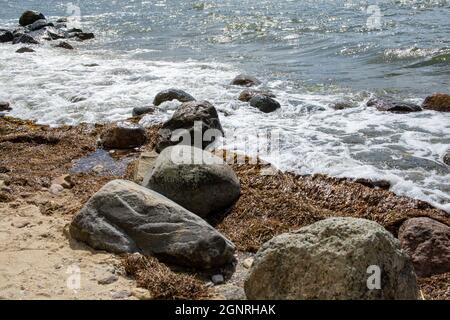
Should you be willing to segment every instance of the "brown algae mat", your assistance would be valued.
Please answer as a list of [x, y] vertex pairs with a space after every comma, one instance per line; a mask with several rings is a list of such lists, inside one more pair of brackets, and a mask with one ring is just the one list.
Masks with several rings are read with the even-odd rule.
[[[262, 164], [232, 164], [233, 168], [239, 177], [242, 190], [241, 197], [233, 207], [210, 222], [235, 243], [240, 252], [256, 252], [263, 243], [276, 235], [334, 216], [349, 216], [374, 220], [396, 235], [400, 224], [410, 217], [429, 217], [450, 225], [450, 218], [448, 214], [421, 201], [399, 196], [387, 190], [374, 188], [346, 179], [338, 179], [322, 175], [300, 176], [290, 172], [261, 175]], [[105, 171], [101, 173], [90, 170], [82, 172], [72, 172], [75, 162], [95, 152], [97, 137], [109, 124], [66, 126], [53, 128], [14, 118], [0, 118], [0, 178], [7, 187], [0, 190], [0, 202], [12, 209], [24, 201], [30, 205], [36, 205], [44, 215], [59, 219], [67, 219], [76, 213], [92, 195], [108, 181], [119, 178], [130, 178], [134, 160], [142, 150], [152, 150], [158, 126], [147, 128], [148, 144], [128, 155], [129, 168], [121, 173]], [[148, 289], [154, 298], [205, 298], [209, 296], [208, 290], [190, 275], [177, 275], [152, 259], [144, 260], [125, 258], [122, 262], [128, 274], [136, 278], [138, 286]], [[424, 299], [449, 299], [450, 280], [447, 274], [419, 280]], [[49, 200], [39, 195], [48, 193], [52, 179], [67, 173], [71, 175], [75, 187], [66, 191], [64, 197]], [[148, 281], [153, 275], [158, 278], [159, 291]]]

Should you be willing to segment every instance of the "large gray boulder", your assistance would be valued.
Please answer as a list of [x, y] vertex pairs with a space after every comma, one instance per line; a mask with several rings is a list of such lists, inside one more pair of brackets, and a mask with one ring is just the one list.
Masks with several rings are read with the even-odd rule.
[[230, 166], [229, 166], [220, 158], [206, 151], [188, 146], [173, 146], [165, 149], [159, 156], [156, 161], [154, 169], [148, 173], [144, 180], [143, 185], [167, 197], [192, 212], [202, 217], [206, 217], [212, 214], [217, 213], [232, 206], [236, 202], [240, 195], [240, 184], [238, 178]]
[[[155, 150], [159, 153], [167, 147], [180, 143], [187, 145], [192, 145], [204, 149], [214, 141], [217, 135], [223, 135], [223, 131], [217, 111], [213, 105], [207, 101], [192, 101], [184, 103], [177, 109], [169, 120], [165, 122], [160, 130], [159, 129]], [[213, 135], [209, 137], [205, 137], [205, 132], [208, 131]], [[200, 137], [200, 141], [195, 140], [196, 137]]]
[[401, 249], [398, 241], [380, 225], [372, 221], [353, 218], [330, 218], [302, 228], [295, 232], [278, 236], [263, 245], [256, 255], [248, 278], [245, 283], [246, 296], [250, 299], [416, 299], [418, 289], [412, 264], [408, 257]]
[[146, 255], [152, 255], [171, 263], [183, 266], [207, 269], [222, 266], [233, 261], [235, 248], [233, 244], [201, 218], [185, 209], [163, 196], [155, 192], [129, 181], [121, 180], [114, 180], [102, 187], [86, 204], [73, 220], [70, 226], [70, 233], [73, 238], [86, 243], [95, 249], [104, 250], [115, 253], [130, 253], [139, 252]]

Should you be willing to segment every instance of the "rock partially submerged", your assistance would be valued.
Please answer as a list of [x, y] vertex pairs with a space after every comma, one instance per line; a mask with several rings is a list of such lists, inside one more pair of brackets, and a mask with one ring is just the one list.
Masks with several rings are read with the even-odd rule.
[[443, 162], [448, 165], [450, 166], [450, 152], [446, 154], [445, 154], [443, 158]]
[[19, 20], [19, 24], [24, 27], [30, 25], [39, 20], [44, 19], [45, 19], [45, 17], [42, 13], [28, 10], [29, 11], [25, 11], [21, 16]]
[[10, 107], [10, 103], [8, 102], [4, 102], [0, 101], [0, 111], [9, 111], [13, 109]]
[[5, 31], [0, 31], [0, 43], [10, 42], [13, 41], [14, 37], [13, 33], [12, 32], [8, 30], [3, 30]]
[[[379, 299], [417, 299], [418, 288], [412, 264], [407, 255], [401, 250], [399, 242], [390, 233], [377, 223], [365, 219], [345, 218], [330, 218], [302, 228], [297, 231], [278, 236], [263, 245], [256, 255], [250, 274], [245, 283], [245, 290], [248, 299]], [[380, 270], [378, 281], [376, 277]]]
[[[159, 153], [167, 147], [181, 143], [188, 145], [193, 145], [204, 149], [214, 141], [219, 136], [223, 135], [223, 131], [217, 111], [213, 105], [207, 101], [190, 101], [182, 104], [174, 113], [171, 119], [165, 122], [159, 131], [156, 143], [156, 151]], [[211, 137], [205, 137], [205, 132], [209, 130]], [[195, 137], [200, 137], [201, 141], [196, 141]]]
[[59, 42], [56, 46], [55, 44], [55, 47], [60, 48], [66, 49], [68, 50], [72, 50], [75, 48], [72, 45], [64, 41]]
[[171, 88], [160, 92], [155, 96], [153, 103], [156, 107], [163, 103], [168, 101], [177, 100], [181, 102], [186, 102], [195, 101], [196, 99], [185, 91], [178, 89]]
[[143, 185], [169, 198], [185, 208], [201, 217], [206, 217], [215, 213], [220, 213], [221, 211], [230, 207], [236, 202], [240, 194], [240, 184], [238, 178], [230, 166], [229, 166], [220, 158], [206, 151], [188, 146], [175, 146], [164, 149], [157, 159], [154, 169], [148, 173], [144, 181]]
[[8, 30], [0, 29], [0, 43], [11, 42], [14, 44], [22, 43], [31, 44], [38, 44], [44, 41], [49, 41], [61, 39], [69, 39], [73, 38], [80, 41], [92, 39], [96, 36], [92, 33], [88, 33], [76, 28], [68, 29], [66, 24], [62, 22], [58, 22], [54, 23], [47, 20], [42, 13], [31, 11], [25, 11], [20, 18], [20, 24], [21, 26], [13, 30]]
[[428, 277], [434, 275], [450, 272], [450, 227], [444, 224], [432, 219], [424, 217], [409, 219], [399, 228], [399, 239], [402, 247], [411, 258], [417, 275], [421, 277]]
[[120, 122], [107, 129], [101, 134], [100, 138], [100, 142], [102, 146], [106, 149], [129, 149], [141, 146], [146, 142], [146, 133], [144, 128], [140, 125], [127, 122]]
[[31, 53], [36, 51], [32, 49], [27, 47], [23, 47], [21, 48], [17, 50], [16, 49], [16, 53]]
[[261, 83], [259, 80], [252, 76], [244, 74], [240, 74], [234, 78], [231, 83], [233, 85], [244, 86], [249, 87], [261, 84]]
[[432, 95], [427, 97], [424, 101], [422, 105], [423, 109], [433, 110], [441, 112], [450, 112], [450, 94], [442, 93], [435, 93]]
[[155, 109], [153, 106], [144, 106], [142, 107], [137, 107], [133, 108], [132, 112], [132, 116], [135, 117], [142, 116], [142, 115], [154, 113]]
[[70, 233], [72, 237], [88, 244], [95, 249], [104, 250], [116, 253], [131, 253], [138, 252], [148, 255], [155, 256], [165, 261], [178, 265], [206, 269], [223, 266], [233, 261], [235, 248], [233, 244], [201, 218], [183, 208], [172, 201], [155, 192], [129, 181], [121, 180], [114, 180], [105, 185], [95, 194], [75, 217], [70, 226]]
[[251, 100], [254, 97], [258, 95], [261, 95], [266, 96], [272, 98], [276, 98], [276, 96], [274, 94], [269, 91], [262, 90], [248, 89], [244, 89], [240, 94], [238, 98], [240, 101], [247, 102]]
[[405, 113], [416, 112], [423, 111], [421, 107], [415, 104], [407, 102], [399, 101], [389, 98], [372, 98], [367, 102], [367, 106], [371, 107], [375, 107], [378, 111], [387, 111], [395, 113]]
[[281, 106], [277, 101], [267, 96], [263, 95], [257, 95], [252, 98], [251, 98], [249, 102], [251, 106], [258, 108], [261, 112], [268, 113], [273, 112], [280, 108]]

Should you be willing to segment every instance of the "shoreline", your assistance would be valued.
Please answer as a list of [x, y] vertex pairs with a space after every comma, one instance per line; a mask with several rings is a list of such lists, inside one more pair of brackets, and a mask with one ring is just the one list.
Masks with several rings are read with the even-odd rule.
[[[60, 282], [67, 277], [64, 273], [72, 260], [82, 259], [87, 272], [95, 273], [98, 266], [106, 267], [100, 276], [88, 276], [88, 285], [80, 298], [146, 298], [145, 292], [135, 290], [135, 282], [123, 273], [119, 256], [90, 249], [70, 238], [67, 232], [67, 225], [73, 216], [97, 190], [107, 182], [116, 179], [133, 180], [136, 161], [143, 152], [150, 152], [154, 147], [159, 126], [146, 128], [147, 143], [138, 149], [123, 155], [108, 152], [118, 163], [124, 159], [128, 162], [122, 174], [112, 174], [107, 171], [93, 170], [96, 165], [83, 172], [71, 172], [74, 160], [85, 159], [97, 151], [97, 138], [110, 124], [63, 126], [55, 128], [36, 124], [32, 121], [3, 117], [0, 121], [0, 145], [4, 151], [0, 156], [0, 179], [4, 183], [0, 194], [1, 218], [2, 229], [8, 235], [0, 253], [1, 259], [9, 260], [1, 273], [12, 275], [20, 270], [20, 283], [5, 279], [6, 286], [0, 290], [0, 296], [4, 298], [72, 298], [77, 296], [68, 294], [65, 283], [53, 283], [47, 279], [47, 286], [58, 286], [61, 293], [46, 293], [46, 287], [40, 288], [37, 280], [33, 280], [35, 272], [26, 269], [20, 261], [13, 258], [16, 253], [47, 252], [52, 264], [46, 262], [42, 255], [30, 254], [27, 263], [37, 264], [40, 271], [49, 275], [55, 272], [61, 273]], [[379, 223], [396, 236], [400, 225], [406, 220], [413, 217], [429, 217], [450, 227], [450, 216], [445, 212], [418, 200], [396, 195], [389, 191], [357, 182], [322, 175], [300, 176], [290, 172], [279, 172], [274, 175], [261, 175], [260, 170], [268, 164], [254, 164], [232, 165], [241, 183], [241, 196], [234, 206], [222, 215], [207, 221], [235, 243], [238, 249], [236, 271], [230, 275], [225, 284], [208, 288], [213, 296], [237, 298], [242, 293], [243, 279], [248, 271], [243, 265], [246, 260], [252, 257], [262, 244], [276, 235], [297, 229], [328, 217], [341, 216], [365, 218]], [[449, 299], [447, 289], [449, 273], [419, 280], [422, 292], [426, 299], [436, 298]], [[74, 186], [55, 192], [51, 187], [53, 180], [68, 173]], [[110, 284], [100, 284], [105, 272], [118, 278]], [[26, 283], [31, 296], [20, 296], [20, 286]], [[113, 264], [113, 272], [107, 268]], [[197, 277], [204, 279], [200, 272]]]

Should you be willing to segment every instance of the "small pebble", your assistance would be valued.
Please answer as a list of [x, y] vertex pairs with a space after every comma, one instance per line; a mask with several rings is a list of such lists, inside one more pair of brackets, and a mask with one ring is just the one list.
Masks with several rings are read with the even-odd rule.
[[116, 275], [110, 274], [98, 280], [98, 284], [105, 285], [107, 285], [115, 282], [119, 279], [118, 278]]
[[215, 275], [213, 275], [212, 278], [211, 277], [213, 283], [217, 285], [217, 284], [221, 284], [224, 283], [224, 279], [223, 275], [219, 274]]
[[243, 263], [244, 268], [249, 269], [252, 267], [254, 260], [253, 258], [248, 258], [244, 260]]
[[111, 295], [113, 299], [124, 299], [130, 297], [132, 295], [130, 291], [126, 290], [120, 290], [122, 291], [117, 291], [111, 292]]

